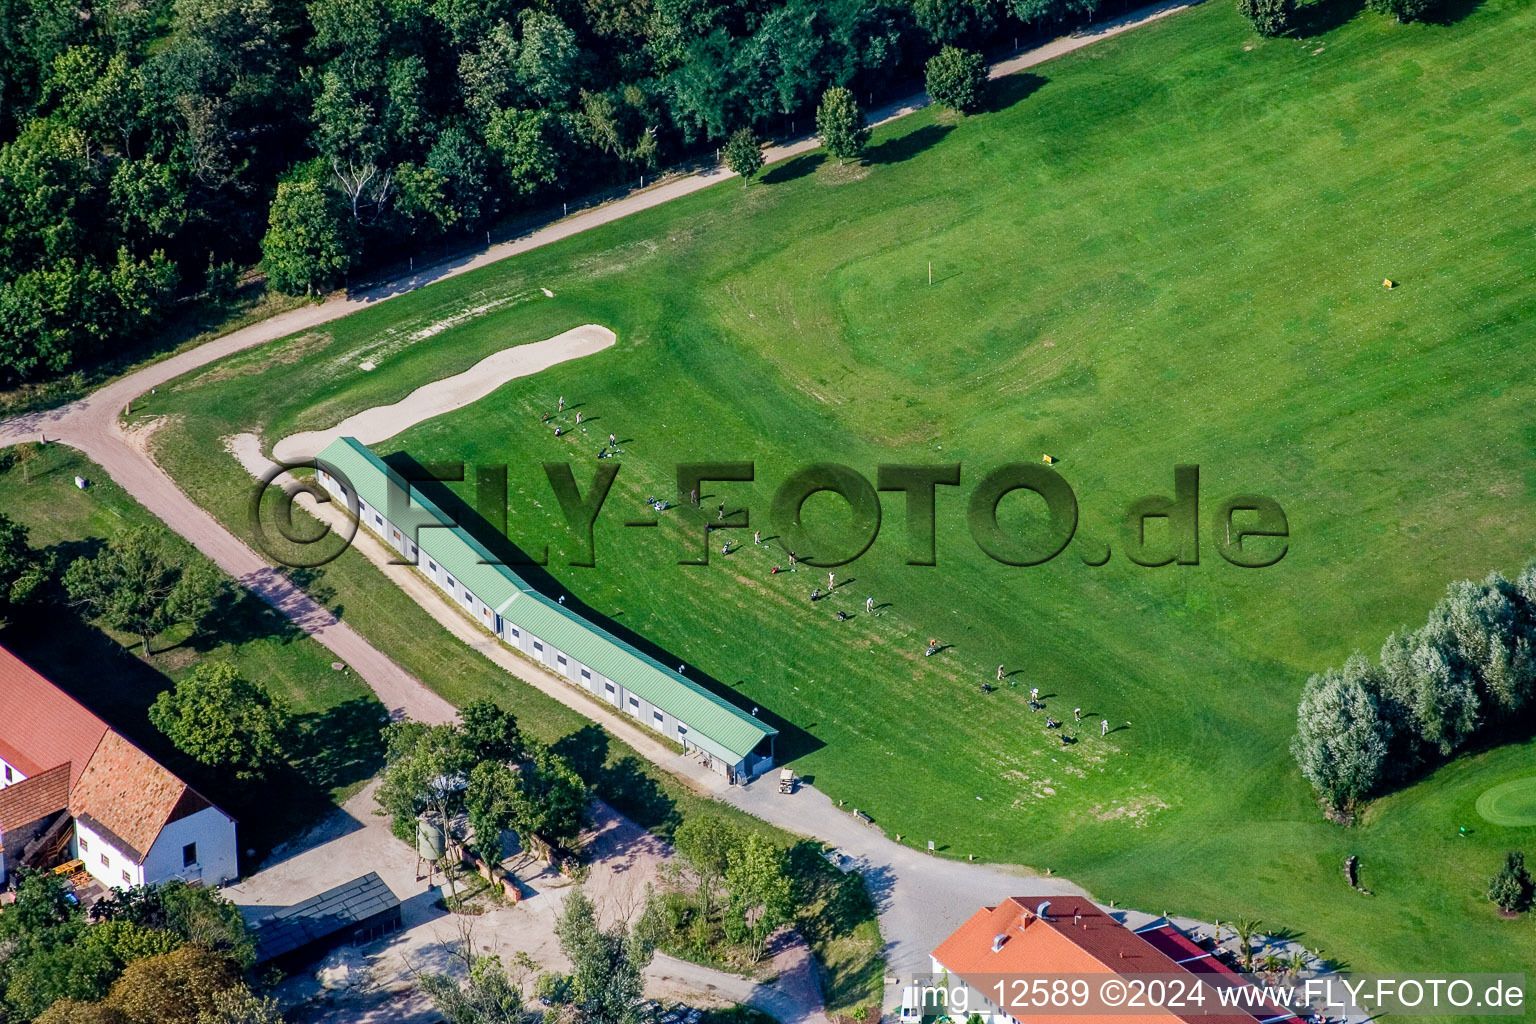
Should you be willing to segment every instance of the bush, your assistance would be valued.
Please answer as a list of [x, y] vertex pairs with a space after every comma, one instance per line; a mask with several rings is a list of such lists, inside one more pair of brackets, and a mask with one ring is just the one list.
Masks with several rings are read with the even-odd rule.
[[841, 163], [847, 159], [860, 157], [868, 142], [870, 130], [864, 123], [864, 115], [851, 90], [840, 86], [826, 89], [816, 115], [817, 130], [823, 147]]
[[1405, 23], [1420, 19], [1432, 7], [1432, 0], [1368, 0], [1368, 6], [1371, 10], [1394, 17], [1399, 22]]
[[926, 64], [926, 89], [933, 101], [956, 111], [968, 112], [980, 105], [987, 79], [987, 70], [982, 54], [947, 45]]
[[1295, 0], [1237, 0], [1237, 8], [1240, 14], [1249, 20], [1259, 35], [1266, 37], [1276, 37], [1286, 34], [1292, 27], [1296, 9]]
[[763, 165], [762, 144], [751, 128], [744, 127], [735, 131], [730, 137], [723, 151], [724, 161], [731, 170], [742, 176], [744, 187]]
[[1420, 629], [1394, 632], [1384, 643], [1376, 666], [1357, 653], [1343, 668], [1312, 677], [1304, 689], [1292, 751], [1303, 774], [1329, 806], [1345, 810], [1389, 782], [1401, 781], [1423, 765], [1450, 756], [1526, 721], [1536, 698], [1536, 565], [1512, 582], [1496, 572], [1479, 582], [1463, 581], [1452, 584]]
[[1488, 898], [1503, 911], [1511, 914], [1529, 909], [1533, 886], [1531, 877], [1525, 866], [1523, 854], [1517, 851], [1508, 853], [1504, 864], [1490, 881]]
[[1392, 736], [1390, 726], [1380, 712], [1379, 672], [1362, 656], [1357, 654], [1342, 668], [1311, 677], [1304, 688], [1298, 711], [1298, 731], [1290, 746], [1300, 768], [1321, 798], [1332, 808], [1348, 811], [1356, 802], [1373, 793], [1383, 781]]

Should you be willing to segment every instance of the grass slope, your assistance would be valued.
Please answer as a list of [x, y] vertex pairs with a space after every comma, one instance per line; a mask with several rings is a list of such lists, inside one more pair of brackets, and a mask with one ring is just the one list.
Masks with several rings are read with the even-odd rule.
[[[1532, 355], [1520, 326], [1535, 314], [1536, 54], [1516, 42], [1536, 30], [1536, 7], [1491, 0], [1446, 24], [1403, 26], [1342, 6], [1312, 12], [1326, 26], [1306, 39], [1257, 40], [1227, 4], [1206, 5], [999, 83], [990, 111], [960, 120], [925, 111], [876, 132], [868, 167], [833, 167], [810, 155], [768, 170], [761, 186], [715, 189], [365, 311], [284, 346], [250, 352], [158, 394], [139, 412], [174, 415], [157, 452], [193, 495], [230, 523], [242, 523], [245, 481], [215, 439], [253, 428], [270, 440], [391, 400], [503, 347], [595, 321], [618, 331], [615, 349], [528, 379], [379, 446], [420, 459], [511, 464], [510, 537], [527, 549], [551, 545], [550, 586], [768, 711], [786, 730], [780, 748], [821, 785], [916, 845], [1055, 869], [1124, 904], [1283, 926], [1343, 960], [1365, 968], [1506, 968], [1536, 955], [1532, 930], [1495, 919], [1482, 893], [1504, 850], [1534, 835], [1475, 819], [1475, 796], [1530, 762], [1529, 744], [1472, 756], [1377, 804], [1357, 829], [1326, 825], [1285, 752], [1303, 679], [1421, 616], [1449, 580], [1526, 561], [1535, 501]], [[772, 490], [793, 468], [830, 458], [873, 476], [878, 463], [962, 461], [965, 487], [939, 492], [939, 568], [906, 567], [903, 503], [890, 495], [880, 541], [837, 575], [848, 587], [814, 607], [805, 598], [820, 574], [768, 575], [783, 554], [752, 549], [693, 568], [705, 516], [678, 510], [653, 531], [623, 528], [649, 494], [671, 495], [676, 462], [751, 458], [758, 482], [707, 488], [765, 529]], [[1275, 495], [1291, 517], [1290, 554], [1270, 570], [1239, 570], [1216, 557], [1207, 519], [1199, 566], [1140, 569], [1119, 553], [1118, 516], [1136, 497], [1171, 491], [1173, 465], [1201, 464], [1203, 512], [1237, 491]], [[965, 498], [987, 469], [1053, 453], [1080, 500], [1084, 543], [1044, 568], [1012, 569], [983, 557], [965, 531]], [[323, 572], [353, 623], [450, 694], [464, 663], [433, 639], [412, 655], [413, 613], [344, 558]], [[571, 459], [584, 487], [608, 431], [626, 439], [624, 465], [597, 531], [598, 569], [579, 569], [539, 462]], [[1058, 718], [1075, 706], [1130, 726], [1063, 750], [1023, 705], [1028, 685], [1039, 685]], [[1374, 899], [1349, 892], [1340, 868], [1356, 852]], [[1019, 688], [979, 693], [1000, 661], [1019, 671]], [[866, 595], [888, 606], [882, 616], [836, 623], [834, 610], [860, 613]], [[817, 522], [837, 524], [837, 503], [821, 495], [806, 507]], [[1101, 569], [1077, 557], [1108, 542], [1118, 555]], [[1002, 511], [1011, 528], [1033, 522], [1017, 496]], [[561, 439], [539, 421], [566, 397]], [[919, 653], [930, 635], [954, 646], [930, 660]]]

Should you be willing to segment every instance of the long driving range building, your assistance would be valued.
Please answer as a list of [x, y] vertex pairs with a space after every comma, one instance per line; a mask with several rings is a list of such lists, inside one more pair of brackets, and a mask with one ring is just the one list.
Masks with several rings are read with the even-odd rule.
[[712, 770], [737, 780], [760, 774], [773, 765], [776, 730], [534, 589], [438, 506], [354, 438], [340, 438], [316, 456], [317, 480], [358, 518], [361, 524], [415, 565], [485, 629], [581, 689], [610, 704], [701, 757]]

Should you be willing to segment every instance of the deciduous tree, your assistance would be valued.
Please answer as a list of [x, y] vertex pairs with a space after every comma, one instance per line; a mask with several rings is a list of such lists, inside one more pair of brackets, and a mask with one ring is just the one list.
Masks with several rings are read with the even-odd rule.
[[1296, 0], [1237, 0], [1237, 8], [1240, 14], [1248, 19], [1258, 34], [1267, 37], [1275, 37], [1284, 35], [1292, 28], [1296, 10]]
[[352, 218], [341, 213], [334, 195], [310, 174], [303, 174], [280, 183], [270, 210], [268, 229], [262, 240], [263, 266], [273, 287], [285, 293], [310, 295], [329, 291], [337, 285], [351, 265], [353, 255]]
[[144, 527], [114, 537], [96, 556], [77, 558], [66, 570], [62, 581], [71, 601], [109, 626], [139, 637], [146, 657], [151, 655], [150, 639], [175, 623], [188, 622], [196, 626], [212, 606], [222, 582], [215, 571], [200, 561], [182, 567], [166, 552], [160, 539]]
[[970, 112], [980, 105], [987, 80], [986, 62], [980, 53], [947, 45], [926, 63], [926, 90], [934, 102], [959, 112]]
[[232, 773], [235, 778], [246, 781], [263, 779], [284, 762], [290, 719], [287, 708], [260, 683], [245, 679], [231, 663], [219, 661], [199, 664], [171, 690], [160, 693], [149, 711], [150, 721], [182, 751], [201, 763]]
[[723, 150], [724, 161], [730, 169], [742, 177], [744, 187], [749, 184], [751, 179], [763, 166], [762, 143], [750, 127], [742, 127], [733, 132]]
[[850, 89], [839, 86], [828, 89], [824, 94], [816, 115], [817, 130], [823, 147], [841, 163], [848, 159], [856, 159], [861, 156], [868, 142], [869, 130], [864, 123], [864, 116]]

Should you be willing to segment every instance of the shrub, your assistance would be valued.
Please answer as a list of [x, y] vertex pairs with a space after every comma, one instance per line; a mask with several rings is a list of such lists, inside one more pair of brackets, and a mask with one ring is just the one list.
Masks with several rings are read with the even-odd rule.
[[986, 64], [981, 54], [947, 45], [926, 64], [926, 88], [933, 101], [954, 110], [967, 113], [979, 106], [987, 79]]
[[1420, 19], [1432, 5], [1432, 0], [1368, 0], [1368, 6], [1371, 10], [1394, 17], [1399, 22], [1405, 23]]
[[1259, 35], [1266, 37], [1276, 37], [1286, 34], [1292, 27], [1296, 11], [1296, 0], [1237, 0], [1237, 8], [1240, 14], [1249, 20]]
[[747, 126], [734, 131], [723, 150], [724, 161], [731, 170], [742, 176], [744, 187], [763, 165], [762, 144], [754, 132]]
[[1533, 886], [1531, 876], [1525, 867], [1523, 853], [1512, 850], [1507, 856], [1503, 865], [1490, 881], [1488, 898], [1505, 913], [1514, 913], [1525, 910], [1530, 906]]

